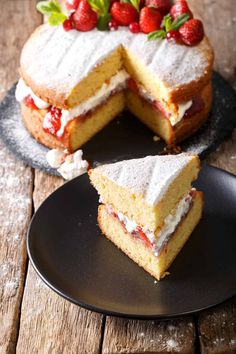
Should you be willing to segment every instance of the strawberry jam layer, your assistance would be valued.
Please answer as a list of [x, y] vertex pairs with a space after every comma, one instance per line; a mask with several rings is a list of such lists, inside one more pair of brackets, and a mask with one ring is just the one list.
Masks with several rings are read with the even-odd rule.
[[[169, 119], [171, 117], [171, 113], [167, 111], [164, 105], [161, 101], [155, 100], [152, 99], [150, 95], [144, 95], [135, 81], [131, 78], [129, 78], [127, 82], [127, 86], [129, 90], [130, 90], [137, 95], [142, 99], [149, 103], [158, 111], [162, 113], [165, 117]], [[199, 96], [194, 96], [192, 99], [192, 105], [185, 112], [182, 118], [182, 119], [189, 118], [193, 117], [196, 114], [200, 112], [204, 109], [205, 105], [203, 99]]]
[[33, 100], [32, 96], [28, 95], [24, 100], [24, 104], [29, 108], [33, 110], [38, 110], [38, 108], [35, 104], [34, 99]]

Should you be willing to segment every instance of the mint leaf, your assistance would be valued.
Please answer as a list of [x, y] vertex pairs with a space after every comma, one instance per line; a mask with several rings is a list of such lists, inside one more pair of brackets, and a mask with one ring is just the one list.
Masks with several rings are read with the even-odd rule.
[[36, 6], [37, 10], [43, 14], [48, 16], [48, 23], [52, 26], [57, 26], [63, 23], [67, 18], [68, 17], [64, 14], [63, 14], [60, 6], [58, 0], [51, 0], [47, 1], [40, 1]]
[[159, 30], [157, 31], [156, 31], [149, 33], [147, 37], [148, 37], [148, 40], [156, 40], [158, 38], [162, 38], [162, 39], [166, 38], [166, 32], [163, 30]]
[[57, 12], [61, 13], [62, 12], [59, 2], [56, 0], [51, 0], [51, 8], [53, 12]]
[[40, 13], [45, 14], [50, 14], [51, 12], [51, 7], [48, 1], [41, 1], [37, 3], [36, 8]]
[[189, 21], [190, 15], [186, 13], [185, 13], [183, 14], [182, 14], [175, 19], [172, 24], [172, 29], [174, 30], [178, 30], [188, 19]]
[[52, 26], [58, 26], [64, 22], [67, 18], [67, 16], [65, 14], [61, 13], [52, 12], [49, 17], [48, 19], [48, 23]]
[[104, 16], [98, 16], [97, 28], [101, 31], [106, 31], [108, 28], [108, 23], [110, 20], [110, 14], [108, 14]]

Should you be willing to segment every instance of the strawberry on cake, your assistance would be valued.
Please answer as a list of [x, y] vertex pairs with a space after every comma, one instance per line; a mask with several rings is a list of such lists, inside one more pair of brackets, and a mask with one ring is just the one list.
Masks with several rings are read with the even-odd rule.
[[181, 0], [172, 5], [170, 1], [150, 0], [143, 1], [133, 0], [127, 3], [105, 0], [67, 0], [65, 4], [70, 13], [65, 15], [56, 0], [39, 2], [37, 8], [48, 16], [48, 23], [37, 28], [26, 43], [22, 51], [20, 65], [21, 78], [16, 91], [16, 99], [21, 102], [22, 117], [26, 127], [37, 140], [50, 148], [66, 149], [70, 152], [74, 152], [126, 108], [169, 144], [179, 142], [195, 132], [207, 118], [212, 102], [212, 85], [211, 81], [213, 60], [213, 51], [205, 34], [200, 20], [195, 19], [186, 1]]
[[191, 187], [191, 183], [197, 178], [201, 164], [197, 156], [185, 153], [177, 155], [157, 156], [150, 156], [140, 159], [128, 160], [101, 166], [89, 171], [90, 180], [99, 193], [101, 204], [98, 209], [98, 222], [103, 234], [135, 262], [158, 280], [165, 276], [167, 270], [188, 239], [201, 218], [203, 203], [203, 195]]

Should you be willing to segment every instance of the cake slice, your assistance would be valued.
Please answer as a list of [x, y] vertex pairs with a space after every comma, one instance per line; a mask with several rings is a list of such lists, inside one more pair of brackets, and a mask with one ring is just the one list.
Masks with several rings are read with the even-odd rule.
[[195, 155], [184, 153], [178, 155], [156, 156], [150, 156], [143, 158], [123, 161], [98, 167], [89, 171], [90, 180], [100, 195], [101, 204], [98, 210], [98, 222], [103, 234], [132, 259], [158, 280], [160, 280], [187, 240], [202, 216], [203, 195], [191, 187], [191, 183], [196, 179], [200, 169], [199, 158]]

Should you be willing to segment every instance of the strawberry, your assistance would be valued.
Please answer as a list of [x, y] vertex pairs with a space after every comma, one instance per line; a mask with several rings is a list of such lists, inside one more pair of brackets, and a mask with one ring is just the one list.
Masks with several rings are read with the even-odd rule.
[[132, 91], [137, 94], [139, 93], [139, 90], [137, 85], [135, 81], [131, 78], [130, 77], [127, 81], [127, 83], [128, 89]]
[[181, 26], [179, 30], [180, 36], [183, 43], [189, 46], [193, 46], [198, 44], [203, 39], [204, 35], [204, 30], [203, 25], [201, 21], [197, 19], [192, 19], [188, 21], [184, 23], [185, 24]]
[[172, 30], [168, 32], [167, 33], [166, 37], [168, 41], [172, 41], [177, 43], [181, 43], [181, 38], [180, 34], [178, 30]]
[[137, 229], [138, 235], [140, 239], [144, 242], [147, 247], [152, 247], [152, 245], [151, 241], [147, 238], [146, 234], [142, 231], [142, 228], [138, 226]]
[[126, 26], [127, 26], [138, 19], [138, 13], [134, 7], [131, 4], [127, 3], [121, 3], [116, 1], [116, 2], [113, 3], [111, 10], [111, 15], [114, 20], [119, 24], [117, 25]]
[[63, 27], [65, 31], [69, 31], [73, 29], [74, 27], [74, 23], [72, 17], [72, 12], [67, 19], [63, 22]]
[[108, 28], [112, 31], [114, 31], [118, 29], [118, 25], [116, 21], [112, 19], [113, 20], [110, 20], [108, 24]]
[[78, 7], [80, 0], [66, 0], [66, 3], [65, 4], [68, 11], [76, 11]]
[[145, 7], [141, 10], [140, 15], [140, 20], [139, 22], [141, 31], [147, 34], [148, 33], [156, 31], [160, 28], [162, 20], [162, 17], [158, 10], [157, 10], [153, 8]]
[[97, 23], [97, 15], [91, 8], [87, 0], [81, 0], [79, 4], [78, 9], [73, 13], [72, 17], [74, 25], [75, 28], [80, 31], [89, 31], [96, 27]]
[[190, 18], [189, 16], [190, 19], [193, 18], [193, 15], [191, 11], [188, 6], [187, 2], [183, 0], [178, 0], [178, 2], [174, 5], [171, 7], [170, 14], [173, 20], [177, 18], [179, 16], [185, 13], [189, 14]]
[[130, 32], [134, 33], [138, 33], [140, 32], [140, 28], [139, 23], [135, 22], [132, 22], [129, 26], [129, 28]]
[[146, 6], [151, 7], [153, 7], [157, 9], [160, 13], [163, 16], [169, 13], [169, 12], [171, 8], [171, 4], [170, 0], [146, 0]]
[[24, 104], [29, 108], [34, 110], [37, 109], [38, 109], [36, 105], [35, 104], [34, 100], [33, 99], [29, 94], [24, 100]]

